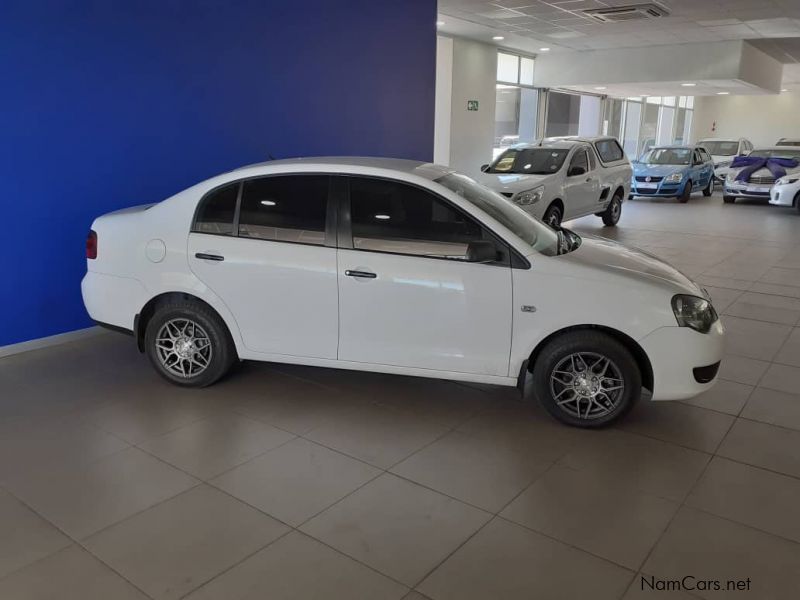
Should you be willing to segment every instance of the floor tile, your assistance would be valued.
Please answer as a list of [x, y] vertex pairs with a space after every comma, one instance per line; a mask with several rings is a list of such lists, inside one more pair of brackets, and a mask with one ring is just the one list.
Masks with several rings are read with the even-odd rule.
[[766, 361], [748, 358], [731, 354], [725, 354], [722, 359], [718, 377], [731, 381], [749, 385], [756, 385], [769, 367], [770, 363]]
[[715, 385], [709, 390], [693, 398], [681, 402], [698, 407], [734, 415], [738, 415], [746, 403], [753, 390], [753, 386], [720, 379], [719, 378]]
[[733, 290], [725, 288], [716, 288], [718, 287], [708, 286], [704, 286], [706, 290], [711, 295], [712, 303], [717, 312], [720, 314], [729, 306], [735, 302], [743, 293], [741, 290]]
[[381, 473], [379, 469], [304, 439], [298, 438], [215, 478], [211, 483], [230, 494], [292, 526], [298, 525], [331, 505]]
[[242, 560], [288, 531], [286, 526], [209, 486], [201, 485], [88, 538], [86, 544], [89, 550], [156, 600], [179, 598]]
[[800, 478], [800, 431], [744, 419], [738, 419], [724, 440], [717, 452], [721, 456], [740, 462]]
[[760, 386], [788, 393], [797, 394], [800, 389], [800, 367], [777, 364], [773, 363], [766, 371], [759, 384]]
[[684, 506], [672, 522], [645, 564], [644, 571], [662, 579], [680, 579], [689, 575], [705, 580], [710, 579], [718, 580], [726, 584], [728, 580], [751, 580], [751, 593], [739, 591], [726, 591], [692, 592], [710, 600], [720, 599], [755, 598], [762, 600], [794, 600], [800, 587], [800, 545], [716, 516]]
[[385, 473], [302, 526], [302, 531], [393, 578], [410, 586], [415, 584], [451, 553], [489, 519], [489, 514], [412, 483]]
[[696, 600], [698, 597], [680, 589], [675, 589], [675, 583], [671, 581], [668, 582], [660, 578], [644, 573], [638, 573], [631, 584], [627, 592], [621, 600]]
[[797, 515], [800, 504], [800, 479], [775, 473], [722, 458], [715, 457], [686, 501], [687, 505], [781, 536], [800, 542], [800, 519]]
[[712, 275], [703, 273], [697, 277], [697, 281], [703, 285], [742, 291], [746, 291], [753, 285], [752, 281], [737, 279], [726, 277]]
[[0, 490], [0, 578], [18, 569], [70, 545], [70, 539], [49, 523], [40, 517], [7, 492]]
[[309, 537], [295, 531], [281, 538], [188, 596], [186, 600], [216, 600], [221, 599], [252, 600], [354, 600], [358, 599], [397, 600], [405, 597], [407, 588]]
[[378, 405], [365, 405], [351, 412], [335, 417], [323, 425], [306, 434], [307, 438], [381, 468], [388, 468], [436, 439], [447, 431], [446, 427], [440, 424], [406, 412]]
[[678, 508], [677, 503], [639, 491], [609, 486], [608, 482], [586, 476], [585, 472], [556, 466], [536, 481], [501, 512], [503, 517], [634, 570], [638, 569]]
[[774, 361], [780, 363], [797, 367], [800, 367], [800, 327], [795, 327], [787, 339], [774, 358]]
[[722, 319], [726, 329], [725, 342], [725, 352], [753, 359], [770, 360], [775, 356], [791, 332], [791, 326], [724, 315]]
[[585, 439], [564, 457], [559, 463], [571, 468], [586, 471], [591, 475], [609, 482], [620, 488], [629, 487], [677, 501], [682, 501], [691, 489], [710, 459], [708, 454], [703, 453], [634, 434], [611, 430], [585, 432]]
[[442, 564], [417, 587], [421, 592], [437, 600], [515, 600], [531, 598], [589, 598], [593, 600], [616, 599], [621, 597], [632, 578], [633, 572], [542, 535], [496, 517]]
[[76, 546], [71, 546], [13, 573], [0, 581], [0, 598], [11, 600], [147, 600], [147, 596], [90, 554]]
[[294, 435], [261, 422], [237, 415], [217, 415], [197, 421], [144, 443], [140, 447], [149, 453], [201, 479], [209, 479], [226, 471], [268, 450], [276, 447], [294, 438]]
[[197, 484], [197, 480], [136, 448], [130, 448], [82, 467], [35, 475], [15, 485], [12, 491], [40, 514], [76, 539], [81, 539], [99, 530], [180, 493]]
[[761, 282], [760, 281], [753, 284], [750, 289], [755, 292], [770, 294], [794, 298], [800, 298], [800, 286], [790, 286], [778, 284], [773, 284]]
[[767, 283], [796, 286], [800, 286], [800, 272], [796, 269], [791, 269], [776, 267], [772, 267], [766, 274], [760, 278], [760, 281]]
[[396, 474], [488, 511], [495, 512], [499, 511], [537, 477], [551, 465], [549, 461], [537, 459], [535, 448], [520, 442], [500, 442], [453, 431], [408, 458], [390, 470]]
[[754, 390], [740, 415], [745, 418], [795, 429], [800, 431], [800, 395], [776, 391], [766, 388], [759, 387]]
[[800, 299], [791, 298], [748, 291], [743, 293], [738, 299], [724, 310], [723, 314], [752, 319], [790, 325], [795, 325], [800, 317]]
[[734, 420], [733, 416], [676, 402], [645, 401], [639, 403], [619, 425], [622, 429], [706, 452], [713, 452], [726, 434]]

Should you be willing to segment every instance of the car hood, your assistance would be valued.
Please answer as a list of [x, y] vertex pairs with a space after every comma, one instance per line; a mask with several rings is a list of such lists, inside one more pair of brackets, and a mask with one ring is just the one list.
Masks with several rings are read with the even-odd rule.
[[479, 178], [479, 182], [495, 191], [508, 194], [514, 194], [534, 188], [540, 185], [545, 185], [549, 182], [553, 182], [556, 179], [555, 174], [537, 175], [533, 174], [507, 174], [483, 173]]
[[675, 172], [684, 172], [687, 167], [684, 165], [646, 165], [641, 163], [634, 166], [634, 174], [638, 176], [648, 176], [665, 177]]
[[[758, 170], [754, 172], [751, 176], [756, 177], [772, 177], [771, 171], [765, 167]], [[793, 168], [785, 168], [786, 174], [788, 175], [793, 174], [800, 174], [800, 166]], [[729, 169], [731, 174], [732, 172], [734, 178], [741, 170], [747, 167], [738, 167]]]
[[647, 283], [651, 283], [664, 288], [671, 289], [675, 293], [686, 293], [694, 295], [704, 296], [702, 289], [690, 279], [674, 267], [655, 256], [642, 250], [625, 246], [611, 240], [589, 236], [582, 236], [582, 243], [576, 250], [559, 258], [577, 267], [589, 269], [597, 273], [606, 273]]
[[711, 155], [714, 165], [717, 166], [721, 163], [728, 163], [732, 162], [735, 156], [729, 155]]

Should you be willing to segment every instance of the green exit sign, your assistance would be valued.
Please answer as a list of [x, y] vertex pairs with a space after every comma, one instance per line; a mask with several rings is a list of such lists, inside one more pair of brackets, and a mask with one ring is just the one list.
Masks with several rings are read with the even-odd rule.
[[468, 100], [467, 103], [467, 110], [470, 111], [478, 111], [479, 109], [479, 101], [477, 100]]

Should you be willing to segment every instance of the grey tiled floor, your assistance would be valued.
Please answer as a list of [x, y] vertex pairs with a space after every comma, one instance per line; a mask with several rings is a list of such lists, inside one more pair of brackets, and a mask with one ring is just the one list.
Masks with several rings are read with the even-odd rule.
[[[642, 403], [619, 426], [601, 431], [577, 431], [560, 426], [510, 390], [450, 382], [266, 364], [246, 364], [222, 383], [206, 390], [181, 390], [160, 381], [127, 337], [108, 334], [0, 360], [0, 599], [121, 599], [423, 599], [446, 600], [538, 598], [797, 598], [800, 576], [800, 214], [755, 204], [723, 205], [719, 196], [688, 203], [639, 200], [627, 203], [617, 231], [603, 230], [595, 217], [573, 222], [577, 230], [611, 235], [664, 257], [709, 288], [730, 334], [720, 382], [714, 390], [685, 403]], [[679, 578], [685, 575], [720, 580], [751, 578], [751, 592], [649, 592], [641, 590], [641, 577]]]

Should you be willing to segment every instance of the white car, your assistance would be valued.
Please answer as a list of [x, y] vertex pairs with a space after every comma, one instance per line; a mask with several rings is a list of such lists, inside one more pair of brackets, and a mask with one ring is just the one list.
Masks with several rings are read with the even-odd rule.
[[753, 146], [751, 142], [744, 138], [733, 139], [729, 138], [707, 138], [697, 142], [697, 145], [705, 147], [714, 162], [714, 175], [715, 179], [718, 184], [723, 184], [729, 170], [731, 163], [736, 156], [742, 156], [747, 155], [753, 150]]
[[800, 138], [781, 138], [776, 142], [776, 146], [786, 146], [795, 147], [800, 146]]
[[[748, 177], [747, 181], [737, 180], [737, 176], [746, 167], [730, 168], [725, 180], [723, 196], [724, 203], [734, 203], [737, 198], [759, 199], [771, 201], [771, 195], [773, 187], [776, 183], [776, 179], [770, 170], [765, 167], [754, 172]], [[781, 158], [794, 159], [800, 161], [800, 147], [784, 146], [775, 146], [777, 147], [755, 149], [748, 156], [755, 158]], [[800, 166], [786, 169], [787, 176], [797, 175], [800, 171]]]
[[502, 194], [531, 215], [557, 228], [563, 220], [569, 220], [591, 214], [602, 217], [604, 224], [614, 226], [620, 219], [623, 201], [630, 192], [632, 168], [621, 147], [615, 138], [548, 138], [536, 144], [518, 144], [506, 150], [491, 163], [482, 166], [479, 182]]
[[778, 206], [789, 207], [793, 207], [800, 212], [800, 172], [794, 172], [778, 179], [770, 191], [770, 197], [769, 204]]
[[723, 352], [723, 327], [706, 293], [677, 270], [654, 257], [605, 240], [580, 237], [566, 230], [556, 232], [473, 180], [441, 166], [392, 159], [317, 158], [276, 161], [246, 167], [206, 180], [160, 203], [110, 213], [95, 219], [87, 241], [87, 273], [81, 285], [86, 309], [96, 322], [131, 333], [162, 377], [182, 386], [206, 386], [221, 378], [237, 360], [256, 360], [430, 377], [522, 387], [530, 374], [536, 398], [557, 418], [572, 425], [590, 427], [609, 423], [624, 414], [647, 387], [655, 400], [687, 399], [712, 387]]

